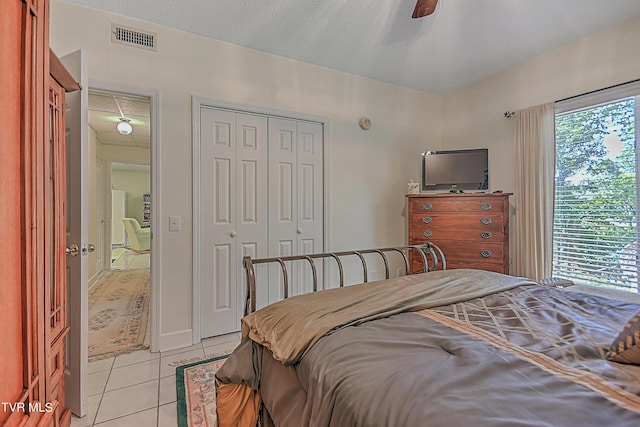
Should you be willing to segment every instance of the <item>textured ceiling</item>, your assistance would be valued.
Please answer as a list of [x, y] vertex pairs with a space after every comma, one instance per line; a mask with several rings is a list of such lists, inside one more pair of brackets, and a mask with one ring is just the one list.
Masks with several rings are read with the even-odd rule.
[[[150, 145], [150, 104], [148, 98], [129, 95], [115, 94], [105, 92], [91, 91], [88, 98], [88, 118], [89, 124], [102, 144], [116, 145], [149, 149]], [[122, 116], [129, 119], [133, 129], [132, 133], [128, 135], [123, 135], [117, 132], [116, 127]]]
[[64, 0], [74, 3], [167, 26], [298, 60], [437, 94], [447, 93], [559, 46], [640, 15], [640, 0], [441, 0], [434, 15], [416, 20], [410, 19], [416, 0], [90, 0]]

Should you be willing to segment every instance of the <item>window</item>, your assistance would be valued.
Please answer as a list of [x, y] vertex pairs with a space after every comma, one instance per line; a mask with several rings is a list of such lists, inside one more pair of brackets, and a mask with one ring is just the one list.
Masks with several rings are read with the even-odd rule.
[[635, 148], [639, 134], [638, 123], [640, 104], [640, 82], [634, 82], [559, 102], [556, 106], [556, 159], [553, 264], [554, 276], [572, 279], [579, 283], [623, 289], [638, 293], [640, 270], [638, 243], [640, 239], [640, 228], [638, 224], [638, 213], [640, 209], [639, 151]]

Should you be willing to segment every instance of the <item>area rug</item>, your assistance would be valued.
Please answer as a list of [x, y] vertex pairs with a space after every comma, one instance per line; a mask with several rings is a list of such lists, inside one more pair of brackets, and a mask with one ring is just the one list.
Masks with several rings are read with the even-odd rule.
[[117, 355], [148, 348], [144, 342], [147, 326], [149, 307], [148, 300], [149, 296], [150, 272], [148, 268], [125, 270], [112, 270], [105, 273], [89, 291], [89, 329], [88, 334], [89, 350], [89, 361], [99, 360]]
[[178, 427], [217, 427], [215, 380], [215, 374], [227, 358], [229, 354], [225, 354], [207, 360], [176, 367], [176, 382]]

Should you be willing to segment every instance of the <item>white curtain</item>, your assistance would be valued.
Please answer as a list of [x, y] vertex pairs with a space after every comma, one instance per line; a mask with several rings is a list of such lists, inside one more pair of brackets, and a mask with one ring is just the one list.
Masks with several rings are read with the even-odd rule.
[[515, 145], [516, 164], [515, 223], [514, 274], [536, 280], [551, 277], [552, 270], [554, 191], [555, 165], [555, 111], [554, 102], [522, 110], [516, 114]]

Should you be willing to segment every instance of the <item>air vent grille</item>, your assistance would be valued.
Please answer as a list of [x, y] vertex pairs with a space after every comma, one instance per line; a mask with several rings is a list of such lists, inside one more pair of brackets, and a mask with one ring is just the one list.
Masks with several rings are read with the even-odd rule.
[[112, 36], [111, 39], [113, 43], [142, 48], [148, 50], [157, 51], [157, 34], [153, 33], [144, 32], [131, 28], [125, 27], [120, 25], [112, 24], [111, 32]]

